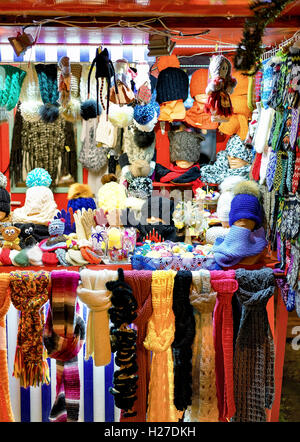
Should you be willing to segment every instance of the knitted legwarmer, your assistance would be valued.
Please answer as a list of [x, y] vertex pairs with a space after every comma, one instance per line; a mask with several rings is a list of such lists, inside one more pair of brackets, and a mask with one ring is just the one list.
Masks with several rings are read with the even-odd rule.
[[43, 336], [45, 345], [47, 349], [49, 357], [56, 359], [56, 398], [50, 413], [49, 420], [53, 422], [64, 422], [69, 421], [74, 422], [78, 421], [80, 396], [80, 381], [77, 356], [83, 344], [85, 336], [85, 324], [81, 317], [77, 314], [76, 301], [76, 294], [79, 278], [79, 273], [65, 270], [51, 272], [51, 277], [52, 289], [49, 309]]
[[232, 307], [231, 303], [233, 294], [238, 288], [238, 284], [235, 279], [235, 270], [227, 271], [211, 271], [211, 283], [212, 287], [217, 293], [217, 297], [213, 317], [213, 332], [215, 351], [216, 381], [217, 396], [218, 400], [219, 418], [220, 421], [225, 421], [229, 419], [235, 414], [235, 409], [233, 379], [233, 322]]
[[137, 376], [138, 367], [136, 361], [136, 345], [137, 331], [128, 326], [136, 319], [137, 303], [133, 295], [131, 287], [124, 281], [124, 271], [118, 268], [118, 279], [115, 281], [110, 281], [106, 283], [106, 288], [112, 292], [111, 300], [112, 306], [109, 310], [110, 318], [113, 325], [110, 330], [111, 334], [111, 344], [112, 352], [116, 352], [115, 363], [120, 368], [114, 372], [113, 381], [113, 387], [108, 390], [113, 394], [116, 407], [124, 410], [124, 417], [132, 417], [136, 415], [136, 411], [132, 408], [137, 398], [136, 392], [138, 375]]
[[251, 271], [240, 269], [236, 269], [236, 276], [239, 286], [237, 293], [237, 297], [242, 305], [242, 313], [240, 326], [236, 344], [234, 359], [234, 384], [236, 411], [235, 415], [232, 420], [236, 422], [262, 422], [266, 421], [266, 408], [270, 409], [273, 403], [275, 390], [274, 383], [274, 350], [273, 339], [269, 325], [266, 307], [268, 301], [274, 292], [275, 286], [275, 281], [272, 269], [264, 268], [263, 269]]
[[193, 345], [192, 376], [193, 384], [192, 405], [188, 409], [185, 415], [185, 420], [195, 422], [218, 422], [218, 412], [216, 388], [215, 359], [215, 351], [213, 337], [213, 322], [212, 313], [214, 309], [216, 300], [216, 292], [211, 290], [210, 277], [210, 273], [208, 270], [192, 271], [192, 285], [190, 291], [190, 302], [194, 310], [196, 325], [196, 332]]
[[146, 418], [148, 391], [150, 376], [151, 355], [149, 351], [144, 347], [143, 343], [146, 337], [147, 325], [153, 311], [152, 306], [151, 293], [152, 271], [136, 270], [124, 272], [125, 278], [125, 282], [132, 288], [133, 294], [137, 302], [138, 307], [136, 312], [137, 316], [133, 322], [137, 328], [136, 353], [136, 360], [138, 368], [138, 375], [136, 395], [137, 399], [133, 406], [133, 410], [136, 411], [136, 416], [130, 417], [125, 417], [122, 409], [120, 420], [122, 422], [145, 422]]
[[36, 272], [30, 271], [15, 271], [10, 273], [11, 300], [15, 308], [21, 312], [19, 321], [16, 351], [15, 356], [13, 376], [20, 378], [20, 385], [25, 388], [43, 383], [49, 384], [49, 368], [46, 359], [46, 353], [43, 344], [43, 336], [44, 316], [40, 311], [42, 307], [48, 300], [48, 292], [50, 285], [50, 276], [49, 272], [41, 271]]
[[175, 317], [175, 331], [174, 340], [172, 344], [174, 363], [174, 404], [177, 410], [184, 411], [192, 402], [192, 346], [195, 335], [195, 320], [192, 307], [189, 300], [189, 294], [192, 281], [192, 273], [189, 271], [179, 270], [176, 275], [174, 280], [173, 299], [173, 310]]
[[6, 331], [6, 323], [5, 318], [10, 306], [9, 283], [10, 279], [10, 275], [3, 272], [0, 276], [0, 422], [14, 422], [14, 418], [13, 413], [11, 406], [9, 390], [9, 383], [7, 361]]
[[85, 269], [80, 272], [81, 283], [77, 289], [77, 294], [80, 300], [88, 306], [89, 310], [86, 333], [86, 351], [85, 358], [93, 357], [95, 366], [103, 366], [109, 364], [111, 360], [111, 351], [109, 327], [109, 320], [108, 309], [112, 306], [110, 301], [111, 293], [105, 286], [106, 282], [117, 279], [117, 271], [107, 270], [98, 271], [94, 270]]
[[160, 270], [152, 272], [152, 301], [153, 313], [148, 323], [147, 334], [144, 343], [145, 347], [152, 352], [152, 357], [149, 388], [147, 416], [147, 422], [177, 422], [181, 415], [176, 409], [174, 402], [174, 383], [173, 362], [171, 345], [174, 339], [175, 327], [175, 319], [172, 307], [174, 280], [176, 272], [172, 270]]

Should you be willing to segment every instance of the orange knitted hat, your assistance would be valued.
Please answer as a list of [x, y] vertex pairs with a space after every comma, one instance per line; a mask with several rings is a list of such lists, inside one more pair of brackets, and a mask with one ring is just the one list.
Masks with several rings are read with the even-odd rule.
[[192, 98], [199, 94], [205, 94], [205, 90], [207, 86], [208, 80], [208, 69], [202, 68], [204, 69], [199, 69], [192, 74], [190, 84], [190, 94]]
[[171, 67], [180, 68], [180, 64], [178, 59], [176, 55], [172, 54], [174, 55], [162, 56], [160, 56], [156, 63], [159, 71], [160, 72], [165, 69], [169, 67]]

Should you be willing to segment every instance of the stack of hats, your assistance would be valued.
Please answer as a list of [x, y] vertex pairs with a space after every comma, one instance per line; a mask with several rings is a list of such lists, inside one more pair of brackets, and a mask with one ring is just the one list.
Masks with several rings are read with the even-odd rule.
[[74, 213], [78, 210], [85, 208], [87, 211], [90, 207], [92, 210], [96, 209], [96, 204], [94, 200], [92, 191], [89, 185], [85, 184], [78, 183], [74, 183], [69, 187], [68, 196], [67, 195], [68, 200], [67, 211], [69, 211], [69, 208], [72, 208]]
[[33, 223], [46, 225], [53, 219], [57, 212], [57, 206], [54, 199], [53, 193], [49, 187], [51, 184], [52, 180], [48, 172], [42, 168], [36, 168], [27, 174], [26, 183], [27, 188], [24, 206], [16, 209], [12, 213], [12, 219], [13, 223]]
[[163, 121], [184, 120], [186, 113], [184, 102], [188, 96], [189, 81], [188, 76], [180, 67], [179, 59], [174, 55], [169, 56], [161, 56], [157, 63], [159, 74], [157, 80], [156, 89], [157, 95], [156, 99], [160, 106], [160, 113], [159, 120]]
[[206, 130], [212, 129], [216, 129], [218, 127], [218, 123], [211, 121], [210, 115], [204, 112], [204, 107], [207, 100], [207, 96], [205, 90], [207, 85], [208, 77], [208, 70], [204, 68], [197, 70], [192, 74], [190, 84], [190, 94], [194, 101], [192, 106], [186, 113], [185, 122], [191, 126]]

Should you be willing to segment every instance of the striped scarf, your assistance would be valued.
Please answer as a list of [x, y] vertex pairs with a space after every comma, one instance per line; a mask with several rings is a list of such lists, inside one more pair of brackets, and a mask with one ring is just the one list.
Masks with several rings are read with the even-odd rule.
[[51, 272], [51, 279], [52, 287], [50, 303], [44, 333], [44, 343], [47, 349], [49, 357], [56, 359], [56, 398], [50, 413], [49, 420], [53, 422], [74, 422], [78, 421], [79, 412], [80, 390], [80, 381], [78, 365], [78, 354], [83, 344], [85, 333], [85, 324], [81, 317], [77, 314], [76, 301], [76, 292], [80, 276], [78, 272], [62, 270]]
[[10, 273], [11, 300], [15, 308], [21, 312], [19, 321], [16, 351], [15, 356], [13, 376], [20, 378], [20, 385], [25, 388], [43, 383], [49, 384], [49, 368], [46, 359], [46, 353], [43, 344], [43, 334], [44, 317], [40, 312], [41, 308], [48, 300], [48, 294], [50, 279], [49, 272], [41, 271], [36, 272], [30, 271], [16, 271]]
[[266, 408], [270, 409], [274, 398], [274, 347], [272, 334], [269, 325], [266, 307], [268, 301], [274, 292], [275, 286], [275, 282], [272, 269], [268, 268], [262, 268], [264, 269], [251, 271], [242, 269], [236, 269], [236, 278], [239, 285], [237, 296], [242, 306], [242, 313], [238, 335], [236, 343], [234, 358], [234, 385], [236, 412], [232, 420], [235, 422], [266, 422]]

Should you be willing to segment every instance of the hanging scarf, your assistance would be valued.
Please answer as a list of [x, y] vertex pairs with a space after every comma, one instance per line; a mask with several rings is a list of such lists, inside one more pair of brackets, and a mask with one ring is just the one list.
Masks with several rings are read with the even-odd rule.
[[152, 306], [151, 291], [152, 273], [151, 271], [137, 270], [132, 271], [125, 271], [125, 282], [131, 287], [138, 306], [136, 313], [137, 313], [137, 317], [133, 320], [133, 324], [137, 327], [136, 354], [136, 360], [138, 368], [138, 375], [136, 395], [137, 399], [133, 406], [133, 410], [136, 411], [136, 416], [130, 417], [125, 417], [122, 409], [120, 418], [120, 422], [145, 422], [146, 418], [148, 391], [150, 376], [151, 355], [149, 351], [144, 347], [143, 343], [146, 337], [147, 325], [153, 311]]
[[189, 271], [179, 270], [176, 275], [174, 280], [173, 299], [173, 310], [175, 317], [175, 331], [174, 340], [172, 344], [174, 363], [174, 404], [177, 409], [184, 412], [187, 407], [192, 404], [192, 346], [195, 335], [195, 320], [192, 307], [189, 300], [189, 293], [192, 280], [192, 273]]
[[185, 418], [186, 421], [197, 422], [218, 422], [218, 412], [216, 388], [215, 359], [215, 353], [213, 337], [213, 322], [212, 314], [216, 300], [216, 292], [211, 290], [210, 277], [210, 272], [207, 270], [192, 271], [192, 283], [189, 298], [194, 311], [196, 327], [196, 332], [193, 347], [192, 370], [192, 378], [193, 382], [192, 387], [193, 392], [192, 397], [192, 405], [188, 409]]
[[112, 306], [109, 310], [110, 318], [113, 325], [111, 328], [111, 336], [112, 352], [116, 352], [115, 363], [120, 369], [114, 371], [113, 382], [113, 387], [108, 390], [113, 394], [116, 407], [124, 410], [124, 417], [132, 417], [136, 415], [136, 411], [132, 408], [137, 398], [136, 394], [138, 374], [137, 376], [138, 367], [136, 361], [136, 345], [137, 331], [128, 326], [136, 317], [137, 304], [132, 292], [131, 287], [124, 281], [124, 271], [118, 268], [118, 279], [115, 281], [110, 281], [106, 283], [107, 289], [113, 292], [111, 299]]
[[242, 305], [242, 313], [239, 331], [236, 343], [234, 359], [234, 382], [236, 413], [232, 420], [236, 422], [266, 422], [266, 408], [270, 409], [273, 403], [275, 390], [274, 381], [274, 348], [273, 339], [268, 320], [266, 308], [267, 302], [274, 293], [275, 283], [273, 272], [271, 268], [264, 268], [260, 270], [250, 271], [242, 269], [236, 270], [236, 276], [239, 286], [237, 293], [237, 297]]
[[14, 422], [14, 418], [13, 413], [11, 406], [9, 390], [9, 382], [7, 360], [6, 326], [5, 318], [10, 306], [9, 284], [10, 280], [10, 275], [6, 273], [2, 273], [0, 276], [0, 422]]
[[81, 283], [77, 290], [77, 294], [80, 300], [88, 306], [89, 312], [86, 333], [86, 351], [85, 358], [93, 357], [95, 366], [103, 366], [109, 364], [111, 360], [111, 350], [109, 328], [109, 321], [108, 310], [111, 306], [110, 298], [112, 294], [105, 287], [106, 282], [117, 279], [117, 272], [105, 269], [100, 271], [85, 269], [80, 272]]
[[21, 312], [19, 322], [13, 376], [20, 378], [20, 385], [25, 388], [29, 386], [36, 386], [42, 383], [49, 384], [49, 368], [46, 359], [46, 353], [43, 344], [43, 340], [42, 336], [44, 323], [44, 317], [40, 312], [41, 308], [48, 300], [48, 291], [50, 287], [50, 281], [49, 272], [41, 271], [36, 272], [30, 271], [16, 271], [10, 273], [11, 300], [15, 308]]
[[235, 271], [231, 270], [229, 271], [211, 271], [211, 283], [212, 287], [217, 293], [217, 297], [213, 315], [213, 333], [215, 352], [216, 382], [219, 416], [219, 421], [224, 421], [228, 420], [234, 415], [235, 411], [233, 375], [233, 320], [232, 307], [231, 303], [233, 294], [238, 288], [238, 284], [235, 279]]
[[171, 346], [174, 339], [175, 327], [175, 319], [172, 307], [174, 280], [176, 272], [172, 270], [160, 270], [152, 272], [152, 299], [153, 313], [148, 323], [147, 333], [144, 345], [148, 350], [152, 351], [152, 358], [149, 388], [147, 416], [147, 422], [177, 422], [181, 415], [176, 409], [174, 403], [174, 381], [172, 351]]
[[263, 227], [253, 231], [239, 226], [232, 225], [229, 230], [225, 238], [219, 238], [215, 243], [212, 250], [213, 251], [215, 260], [220, 267], [229, 267], [239, 263], [245, 257], [257, 255], [262, 252], [267, 245], [267, 241], [265, 237], [265, 233]]
[[69, 421], [74, 422], [78, 421], [80, 394], [80, 381], [78, 365], [78, 354], [83, 344], [85, 336], [85, 323], [75, 310], [76, 298], [76, 292], [80, 275], [78, 272], [63, 270], [51, 271], [51, 277], [52, 289], [49, 309], [43, 335], [45, 347], [46, 347], [50, 358], [56, 359], [56, 398], [50, 413], [49, 420], [53, 422], [64, 422]]

